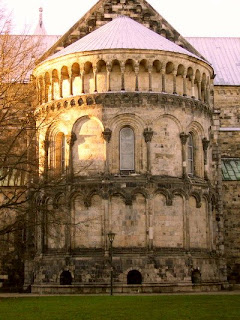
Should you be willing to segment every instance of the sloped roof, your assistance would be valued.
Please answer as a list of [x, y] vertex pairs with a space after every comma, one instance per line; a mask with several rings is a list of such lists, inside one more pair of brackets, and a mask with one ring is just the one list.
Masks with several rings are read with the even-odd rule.
[[240, 180], [240, 158], [223, 158], [222, 161], [222, 177], [224, 181], [235, 181]]
[[199, 57], [172, 42], [130, 18], [125, 16], [119, 16], [91, 33], [58, 52], [48, 58], [48, 60], [74, 53], [81, 52], [114, 49], [133, 49], [156, 50], [180, 53], [200, 59]]
[[51, 55], [73, 43], [83, 37], [107, 23], [115, 18], [119, 15], [126, 15], [150, 29], [161, 35], [163, 35], [169, 40], [177, 44], [196, 55], [203, 58], [200, 53], [165, 20], [146, 0], [137, 0], [120, 3], [116, 0], [100, 0], [81, 18], [46, 52], [42, 58], [43, 61]]
[[214, 85], [240, 85], [240, 38], [221, 37], [217, 38], [213, 37], [208, 38], [202, 37], [185, 37], [212, 65], [214, 69], [216, 76], [214, 80]]

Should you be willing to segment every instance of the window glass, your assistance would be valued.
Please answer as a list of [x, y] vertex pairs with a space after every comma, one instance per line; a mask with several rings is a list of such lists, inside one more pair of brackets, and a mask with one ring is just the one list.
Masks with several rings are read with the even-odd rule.
[[188, 140], [188, 174], [193, 175], [194, 173], [194, 147], [192, 134], [190, 132]]
[[134, 155], [134, 134], [133, 130], [129, 127], [125, 127], [121, 129], [120, 134], [120, 170], [134, 170], [135, 166]]

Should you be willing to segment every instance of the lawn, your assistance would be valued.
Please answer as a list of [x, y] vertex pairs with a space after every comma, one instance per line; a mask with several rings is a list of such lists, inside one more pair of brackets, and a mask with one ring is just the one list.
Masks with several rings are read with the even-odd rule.
[[170, 319], [179, 320], [217, 320], [240, 319], [240, 295], [158, 295], [154, 296], [63, 296], [41, 297], [0, 298], [0, 320], [42, 320], [76, 320], [143, 320], [172, 320]]

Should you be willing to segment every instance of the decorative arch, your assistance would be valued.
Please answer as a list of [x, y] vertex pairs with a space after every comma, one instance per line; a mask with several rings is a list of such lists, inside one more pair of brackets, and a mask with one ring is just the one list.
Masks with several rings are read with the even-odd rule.
[[110, 77], [111, 89], [113, 91], [120, 91], [121, 89], [121, 84], [122, 86], [121, 79], [121, 64], [119, 60], [115, 59], [114, 59], [111, 64], [111, 73]]
[[125, 91], [135, 91], [135, 80], [136, 80], [134, 67], [136, 63], [133, 59], [129, 59], [125, 61], [125, 68], [124, 77], [125, 87]]
[[152, 126], [153, 132], [157, 133], [152, 138], [151, 160], [152, 174], [157, 175], [162, 175], [180, 177], [182, 176], [182, 148], [181, 141], [179, 137], [182, 127], [180, 123], [174, 116], [167, 114], [162, 115], [153, 121]]
[[161, 73], [162, 67], [162, 62], [159, 60], [154, 60], [152, 66], [152, 91], [155, 92], [161, 92], [162, 90], [162, 77]]
[[149, 91], [149, 75], [148, 73], [149, 63], [146, 59], [142, 59], [139, 64], [139, 73], [138, 77], [139, 85], [139, 91]]
[[190, 136], [188, 139], [188, 143], [189, 149], [190, 151], [190, 142], [192, 142], [192, 165], [193, 167], [191, 172], [189, 171], [190, 175], [197, 176], [203, 178], [204, 178], [204, 156], [203, 149], [202, 140], [204, 136], [204, 130], [201, 124], [195, 121], [188, 126], [187, 132], [189, 132]]
[[81, 76], [81, 72], [79, 63], [76, 62], [72, 64], [71, 69], [71, 88], [70, 88], [72, 96], [73, 95], [77, 95], [81, 93], [82, 81]]
[[134, 171], [138, 173], [145, 172], [146, 168], [145, 166], [146, 162], [146, 143], [144, 143], [143, 133], [144, 129], [144, 124], [142, 120], [137, 116], [133, 114], [124, 114], [116, 116], [112, 119], [108, 126], [112, 131], [112, 136], [109, 147], [109, 164], [110, 172], [115, 173], [119, 173], [121, 169], [120, 166], [120, 133], [122, 128], [127, 127], [131, 128], [133, 130], [135, 139], [134, 142], [134, 152], [135, 156], [134, 163]]
[[103, 206], [102, 199], [99, 195], [95, 193], [91, 195], [91, 199], [87, 196], [80, 193], [76, 192], [71, 200], [72, 222], [72, 229], [71, 227], [73, 249], [86, 248], [101, 248], [103, 243], [102, 235], [103, 233], [102, 226], [103, 228], [103, 222], [104, 210]]
[[208, 206], [206, 201], [205, 200], [201, 201], [202, 200], [200, 194], [197, 192], [192, 192], [190, 195], [188, 203], [189, 205], [189, 223], [190, 243], [190, 247], [193, 248], [207, 248], [209, 244], [209, 235]]
[[102, 60], [98, 60], [96, 67], [97, 71], [96, 78], [96, 84], [95, 91], [100, 92], [106, 92], [108, 91], [107, 84], [107, 65], [105, 61], [101, 59]]
[[60, 96], [63, 97], [68, 97], [70, 94], [70, 80], [68, 68], [67, 66], [63, 66], [61, 69], [61, 81]]
[[[178, 248], [182, 248], [184, 244], [184, 196], [175, 194], [174, 198], [171, 193], [167, 190], [157, 190], [154, 195], [153, 200], [153, 246], [158, 247]], [[170, 197], [171, 203], [168, 202]]]
[[191, 192], [189, 196], [194, 198], [196, 202], [196, 208], [201, 208], [202, 201], [202, 197], [201, 196], [198, 192], [194, 191], [192, 192]]
[[106, 158], [106, 143], [102, 135], [103, 130], [104, 132], [104, 127], [101, 121], [96, 117], [89, 116], [85, 116], [78, 119], [73, 125], [72, 134], [76, 138], [72, 142], [71, 150], [72, 162], [73, 173], [76, 175], [80, 175], [95, 174], [104, 171], [104, 167]]
[[84, 69], [84, 73], [82, 81], [84, 81], [84, 87], [83, 92], [86, 93], [90, 93], [94, 92], [95, 88], [94, 78], [93, 67], [92, 62], [88, 61], [87, 60], [84, 64], [83, 71]]
[[68, 159], [66, 151], [67, 146], [66, 145], [66, 137], [68, 133], [68, 130], [64, 123], [60, 122], [57, 122], [48, 128], [45, 139], [46, 145], [45, 145], [47, 149], [46, 152], [48, 167], [52, 173], [59, 175], [60, 174], [64, 174], [65, 170], [68, 165]]

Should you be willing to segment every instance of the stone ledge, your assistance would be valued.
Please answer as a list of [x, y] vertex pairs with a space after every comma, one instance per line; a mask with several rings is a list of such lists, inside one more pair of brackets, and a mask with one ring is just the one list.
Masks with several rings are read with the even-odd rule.
[[100, 93], [84, 94], [60, 99], [56, 101], [52, 101], [48, 103], [45, 103], [38, 107], [35, 112], [35, 115], [41, 116], [41, 114], [44, 114], [58, 111], [78, 106], [78, 107], [85, 108], [88, 106], [95, 107], [100, 105], [105, 108], [137, 107], [144, 106], [144, 107], [153, 106], [159, 107], [167, 105], [170, 106], [184, 108], [191, 108], [192, 111], [201, 111], [207, 114], [212, 114], [212, 110], [209, 105], [199, 100], [193, 99], [195, 98], [186, 97], [175, 94], [152, 92], [132, 92], [124, 91], [122, 92], [114, 92]]

